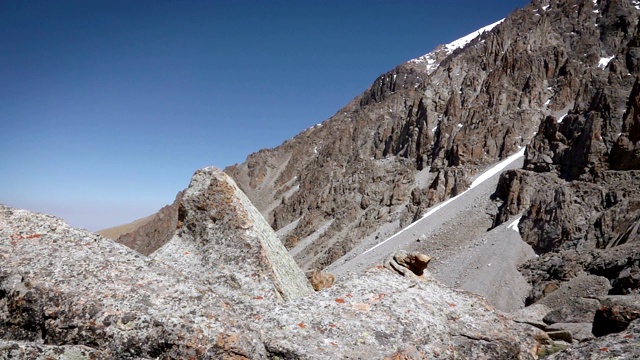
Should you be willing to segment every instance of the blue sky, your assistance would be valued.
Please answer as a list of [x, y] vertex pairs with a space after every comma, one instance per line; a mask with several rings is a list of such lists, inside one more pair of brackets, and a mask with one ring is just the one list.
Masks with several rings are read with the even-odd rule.
[[506, 16], [528, 1], [357, 1], [343, 0], [311, 1], [182, 1], [0, 0], [0, 191], [0, 203], [59, 216], [72, 225], [95, 230], [125, 223], [152, 213], [172, 201], [177, 192], [186, 187], [194, 170], [211, 164], [221, 168], [244, 161], [251, 152], [278, 145], [308, 127], [326, 120], [369, 86], [377, 76], [406, 61], [419, 56]]

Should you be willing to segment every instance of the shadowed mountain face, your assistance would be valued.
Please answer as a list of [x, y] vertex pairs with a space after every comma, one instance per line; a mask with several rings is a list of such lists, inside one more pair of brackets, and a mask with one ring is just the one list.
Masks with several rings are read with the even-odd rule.
[[[441, 47], [422, 57], [403, 64], [376, 79], [371, 87], [326, 121], [307, 130], [276, 148], [253, 153], [244, 163], [226, 169], [277, 231], [303, 269], [322, 268], [338, 259], [365, 237], [384, 238], [422, 215], [427, 208], [464, 190], [478, 170], [515, 152], [536, 137], [529, 151], [527, 169], [538, 171], [554, 171], [565, 180], [582, 179], [596, 181], [598, 170], [635, 167], [633, 135], [619, 139], [634, 128], [634, 114], [622, 119], [638, 70], [638, 10], [632, 1], [562, 1], [537, 1], [515, 12], [491, 29], [481, 33], [464, 47], [456, 48], [456, 43]], [[569, 137], [561, 141], [542, 141], [545, 135]], [[544, 118], [557, 119], [566, 115], [563, 123]], [[523, 236], [527, 238], [528, 226], [523, 226]]]

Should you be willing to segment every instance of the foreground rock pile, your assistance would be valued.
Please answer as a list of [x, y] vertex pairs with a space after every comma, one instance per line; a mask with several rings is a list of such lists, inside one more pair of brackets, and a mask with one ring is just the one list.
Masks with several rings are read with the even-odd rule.
[[179, 219], [173, 237], [148, 257], [123, 245], [89, 232], [72, 228], [55, 217], [0, 206], [0, 359], [143, 359], [162, 358], [185, 359], [269, 359], [404, 358], [419, 359], [442, 358], [533, 359], [539, 345], [534, 338], [535, 329], [512, 321], [495, 311], [477, 296], [444, 287], [425, 273], [407, 277], [381, 266], [319, 292], [313, 292], [303, 273], [295, 264], [273, 232], [228, 176], [213, 168], [205, 168], [196, 173], [179, 203]]

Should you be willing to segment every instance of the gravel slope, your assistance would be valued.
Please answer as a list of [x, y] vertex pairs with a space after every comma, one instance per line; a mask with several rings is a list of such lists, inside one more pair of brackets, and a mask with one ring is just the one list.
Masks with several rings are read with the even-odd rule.
[[[486, 297], [495, 307], [504, 311], [509, 311], [523, 307], [529, 286], [517, 270], [517, 265], [536, 255], [530, 247], [522, 241], [518, 232], [508, 228], [511, 221], [488, 232], [498, 204], [489, 199], [494, 191], [501, 171], [491, 176], [481, 175], [485, 180], [481, 182], [476, 181], [474, 187], [446, 204], [427, 217], [422, 219], [382, 242], [373, 238], [368, 239], [326, 269], [339, 279], [349, 273], [358, 273], [381, 262], [390, 254], [398, 250], [419, 251], [433, 257], [429, 269], [438, 280], [448, 285], [475, 292]], [[523, 158], [519, 157], [504, 167], [504, 169], [522, 168]]]

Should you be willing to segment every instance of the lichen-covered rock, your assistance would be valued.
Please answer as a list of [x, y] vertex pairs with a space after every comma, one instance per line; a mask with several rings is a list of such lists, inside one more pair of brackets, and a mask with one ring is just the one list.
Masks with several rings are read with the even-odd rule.
[[153, 258], [171, 265], [196, 278], [217, 288], [218, 292], [243, 298], [247, 301], [257, 301], [262, 304], [268, 300], [274, 302], [292, 299], [309, 294], [313, 291], [304, 274], [293, 260], [273, 230], [230, 177], [215, 167], [206, 167], [195, 172], [189, 185], [182, 195], [178, 211], [178, 224], [179, 228], [169, 242], [152, 254]]
[[[207, 268], [201, 272], [208, 276], [194, 277], [194, 268], [180, 269], [181, 263], [167, 264], [145, 256], [120, 244], [87, 231], [74, 229], [54, 217], [0, 206], [0, 358], [35, 359], [154, 359], [261, 359], [272, 358], [315, 359], [356, 358], [379, 359], [389, 356], [417, 356], [422, 359], [459, 357], [477, 359], [532, 359], [537, 350], [536, 331], [529, 326], [517, 324], [493, 309], [478, 295], [449, 289], [433, 280], [418, 276], [404, 277], [385, 268], [375, 268], [359, 276], [353, 276], [323, 291], [280, 303], [258, 294], [248, 299], [241, 272], [235, 279], [241, 289], [234, 292], [234, 284], [226, 277], [211, 278]], [[236, 217], [207, 207], [204, 216], [224, 214], [223, 218], [231, 224], [246, 224], [244, 206]], [[255, 291], [274, 286], [271, 277], [257, 277]], [[237, 259], [231, 250], [230, 263], [220, 257], [218, 266], [233, 268]], [[189, 216], [184, 216], [183, 228], [190, 227]], [[229, 198], [231, 205], [242, 198]]]
[[454, 358], [477, 359], [533, 359], [538, 346], [532, 335], [536, 332], [527, 325], [516, 324], [492, 308], [479, 296], [466, 292], [452, 290], [435, 281], [415, 276], [406, 278], [393, 271], [379, 266], [357, 276], [352, 276], [313, 296], [299, 299], [273, 309], [262, 321], [268, 354], [282, 358], [311, 359], [378, 359], [400, 355], [414, 359], [447, 359]]
[[44, 344], [54, 346], [79, 346], [75, 350], [83, 350], [82, 346], [96, 349], [107, 358], [129, 359], [140, 358], [192, 358], [215, 359], [227, 356], [244, 356], [248, 358], [265, 358], [265, 353], [258, 330], [232, 301], [214, 292], [212, 288], [183, 275], [178, 270], [144, 256], [122, 245], [87, 231], [74, 229], [55, 217], [0, 206], [0, 336], [3, 340], [28, 342], [15, 351], [13, 345], [0, 351], [1, 356], [18, 352], [28, 354]]

